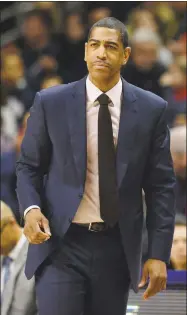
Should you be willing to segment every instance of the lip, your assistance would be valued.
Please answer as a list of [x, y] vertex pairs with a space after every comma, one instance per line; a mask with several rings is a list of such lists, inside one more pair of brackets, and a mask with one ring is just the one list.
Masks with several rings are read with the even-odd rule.
[[95, 62], [94, 65], [101, 67], [107, 67], [108, 69], [109, 65], [109, 64], [102, 62]]

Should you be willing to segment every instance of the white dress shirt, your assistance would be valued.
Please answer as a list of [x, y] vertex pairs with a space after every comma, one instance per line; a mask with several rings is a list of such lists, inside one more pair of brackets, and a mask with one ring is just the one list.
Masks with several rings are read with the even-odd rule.
[[[10, 267], [10, 278], [11, 276], [11, 275], [14, 271], [15, 266], [15, 262], [17, 259], [19, 255], [19, 253], [21, 249], [26, 241], [26, 238], [23, 233], [20, 239], [16, 245], [8, 255], [12, 260]], [[1, 256], [1, 294], [2, 294], [4, 287], [4, 283], [5, 269], [2, 265], [3, 257], [5, 256]]]
[[[98, 120], [99, 104], [96, 100], [103, 92], [96, 87], [90, 80], [88, 76], [86, 82], [87, 104], [86, 116], [87, 118], [87, 166], [85, 186], [84, 194], [74, 218], [72, 222], [77, 223], [82, 223], [103, 222], [100, 215], [99, 188], [98, 161]], [[116, 147], [117, 143], [121, 108], [122, 84], [121, 78], [116, 85], [110, 90], [106, 92], [107, 96], [110, 98], [112, 103], [109, 104], [109, 110], [111, 115], [114, 143]], [[25, 210], [24, 216], [31, 208], [40, 208], [37, 206], [31, 206]]]

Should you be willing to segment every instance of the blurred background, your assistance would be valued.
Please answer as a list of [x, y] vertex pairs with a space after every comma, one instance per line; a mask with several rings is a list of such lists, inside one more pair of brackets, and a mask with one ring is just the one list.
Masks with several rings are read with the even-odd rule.
[[[170, 263], [168, 269], [180, 271], [186, 270], [186, 217], [187, 213], [186, 204], [186, 1], [159, 1], [155, 2], [147, 1], [124, 1], [98, 2], [73, 1], [45, 2], [41, 1], [15, 2], [0, 2], [1, 14], [1, 151], [1, 198], [10, 208], [16, 220], [16, 224], [21, 224], [15, 190], [16, 186], [15, 162], [19, 154], [21, 144], [25, 130], [30, 108], [37, 91], [59, 84], [64, 84], [80, 79], [88, 73], [84, 59], [84, 46], [89, 29], [99, 19], [109, 16], [113, 16], [124, 22], [128, 29], [132, 54], [128, 63], [122, 70], [122, 76], [130, 83], [163, 97], [168, 103], [168, 125], [171, 131], [171, 149], [177, 178], [176, 225]], [[159, 313], [153, 303], [151, 310], [141, 306], [140, 299], [131, 293], [130, 299], [129, 314], [169, 314], [185, 315], [185, 303], [181, 302], [182, 293], [178, 288], [185, 280], [185, 273], [177, 278], [170, 278], [173, 285], [177, 283], [176, 296], [170, 295], [160, 297], [159, 303], [167, 303], [172, 306], [170, 311], [166, 307]], [[146, 261], [147, 247], [147, 235], [145, 227], [144, 231], [143, 260]], [[176, 312], [172, 302], [176, 300], [175, 306], [180, 295], [180, 307]], [[1, 231], [1, 240], [7, 237], [6, 233]]]

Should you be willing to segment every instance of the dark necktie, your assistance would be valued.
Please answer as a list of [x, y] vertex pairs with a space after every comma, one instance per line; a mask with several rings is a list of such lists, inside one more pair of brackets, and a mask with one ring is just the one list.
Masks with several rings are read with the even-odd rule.
[[114, 226], [118, 220], [119, 214], [118, 196], [116, 174], [116, 160], [114, 143], [113, 138], [112, 122], [111, 117], [109, 110], [108, 105], [110, 101], [109, 97], [104, 93], [97, 98], [100, 105], [98, 117], [98, 159], [99, 181], [100, 209], [101, 218], [110, 226]]

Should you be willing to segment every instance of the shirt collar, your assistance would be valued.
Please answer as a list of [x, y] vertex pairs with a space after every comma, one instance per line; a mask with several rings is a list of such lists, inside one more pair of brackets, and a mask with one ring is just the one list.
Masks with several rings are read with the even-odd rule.
[[[114, 107], [120, 107], [121, 105], [122, 86], [122, 82], [121, 77], [118, 82], [113, 88], [106, 92], [106, 94], [111, 100]], [[99, 89], [90, 81], [89, 76], [88, 76], [86, 80], [86, 87], [87, 97], [87, 101], [92, 103], [93, 105], [94, 101], [97, 106], [98, 102], [95, 102], [96, 100], [103, 92]]]

